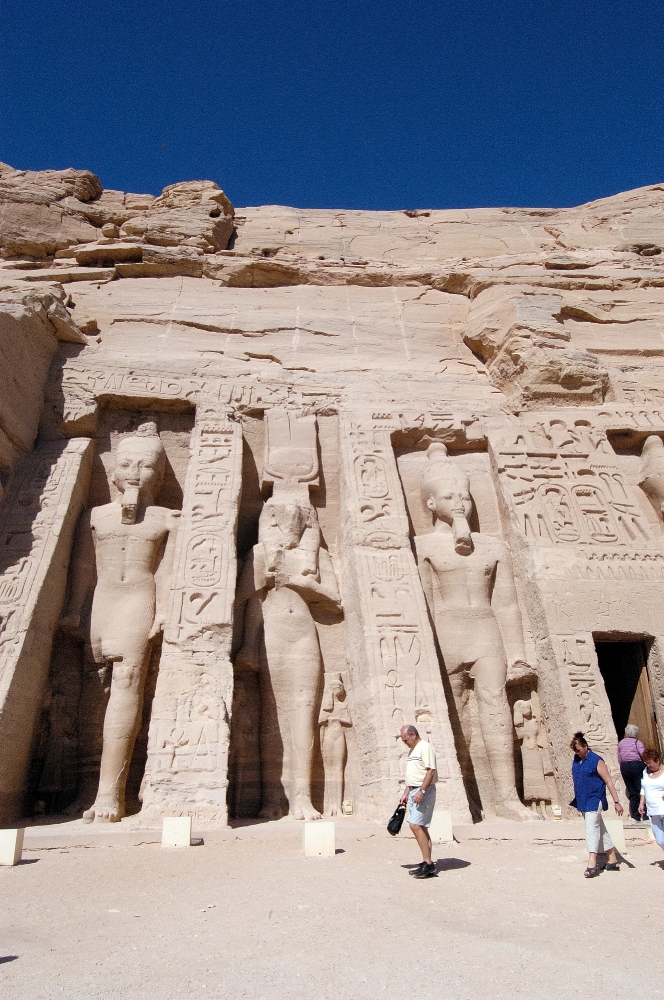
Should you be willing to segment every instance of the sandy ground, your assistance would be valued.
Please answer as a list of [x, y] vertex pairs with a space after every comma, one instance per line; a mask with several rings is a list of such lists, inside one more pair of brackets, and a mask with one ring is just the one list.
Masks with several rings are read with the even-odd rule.
[[162, 850], [158, 832], [102, 837], [28, 833], [22, 864], [0, 870], [0, 992], [4, 1000], [109, 998], [169, 1000], [185, 997], [315, 1000], [370, 1000], [414, 995], [445, 1000], [523, 998], [555, 1000], [664, 996], [661, 941], [664, 928], [664, 874], [661, 849], [639, 840], [628, 842], [628, 860], [618, 875], [606, 872], [591, 882], [582, 878], [586, 857], [578, 824], [552, 842], [549, 823], [514, 840], [498, 823], [494, 839], [477, 840], [475, 832], [460, 837], [461, 842], [436, 848], [439, 876], [423, 882], [409, 877], [407, 868], [420, 860], [415, 842], [403, 836], [393, 841], [381, 828], [342, 822], [337, 827], [338, 855], [327, 859], [304, 859], [301, 848], [301, 826], [284, 821], [273, 828], [203, 834], [204, 845], [182, 850]]

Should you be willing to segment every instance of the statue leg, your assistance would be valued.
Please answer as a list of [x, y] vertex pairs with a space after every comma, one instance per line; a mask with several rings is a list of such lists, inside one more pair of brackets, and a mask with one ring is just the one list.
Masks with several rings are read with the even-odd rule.
[[262, 792], [259, 818], [270, 820], [279, 819], [284, 814], [286, 802], [283, 781], [284, 767], [288, 764], [290, 733], [280, 725], [281, 719], [278, 711], [269, 670], [264, 667], [260, 673], [261, 708], [260, 717], [260, 737], [261, 783]]
[[99, 780], [99, 769], [102, 751], [102, 736], [104, 717], [110, 689], [110, 665], [105, 661], [101, 663], [86, 660], [84, 664], [78, 716], [78, 737], [79, 787], [75, 801], [65, 810], [65, 816], [80, 817], [94, 802]]
[[149, 646], [135, 643], [127, 651], [126, 655], [113, 661], [110, 695], [104, 721], [99, 788], [93, 806], [83, 814], [83, 819], [90, 823], [95, 819], [99, 821], [118, 822], [125, 814], [125, 786], [135, 742], [140, 726]]
[[311, 704], [302, 704], [289, 713], [290, 731], [292, 743], [292, 751], [290, 772], [291, 780], [290, 810], [295, 819], [313, 820], [320, 819], [321, 815], [311, 804], [311, 777], [315, 729], [314, 722], [314, 705], [312, 700]]
[[496, 795], [496, 814], [504, 818], [521, 820], [532, 819], [532, 814], [521, 802], [516, 791], [513, 748], [512, 718], [505, 688], [507, 669], [506, 661], [499, 657], [482, 657], [475, 662], [470, 675], [474, 678], [480, 725], [491, 769]]

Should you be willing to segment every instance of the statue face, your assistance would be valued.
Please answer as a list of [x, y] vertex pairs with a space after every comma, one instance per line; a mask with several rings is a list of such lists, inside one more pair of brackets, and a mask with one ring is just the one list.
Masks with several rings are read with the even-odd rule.
[[151, 496], [156, 493], [163, 477], [164, 455], [162, 448], [153, 444], [149, 439], [136, 437], [123, 439], [118, 446], [113, 479], [116, 486], [121, 493], [125, 492], [126, 487], [138, 488], [141, 494]]
[[472, 512], [472, 499], [464, 483], [450, 479], [449, 481], [439, 480], [433, 483], [431, 489], [431, 496], [426, 500], [426, 505], [435, 515], [437, 519], [451, 525], [456, 518], [463, 518], [467, 521]]
[[296, 548], [299, 544], [307, 524], [306, 514], [299, 506], [292, 504], [266, 506], [259, 520], [259, 540], [269, 545], [276, 545], [289, 549]]

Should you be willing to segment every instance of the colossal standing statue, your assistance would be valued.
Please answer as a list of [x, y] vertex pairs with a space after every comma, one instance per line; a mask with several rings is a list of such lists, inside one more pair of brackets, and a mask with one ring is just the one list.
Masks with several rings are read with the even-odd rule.
[[344, 683], [340, 672], [325, 674], [325, 683], [319, 718], [321, 746], [325, 775], [324, 813], [330, 816], [340, 815], [342, 811], [344, 784], [344, 771], [347, 755], [346, 729], [352, 725]]
[[63, 628], [77, 631], [96, 566], [96, 581], [91, 610], [90, 641], [95, 662], [112, 664], [110, 694], [105, 714], [99, 786], [94, 805], [83, 813], [84, 820], [120, 821], [125, 811], [125, 787], [135, 741], [140, 727], [145, 679], [152, 638], [161, 630], [167, 611], [173, 544], [179, 512], [153, 505], [165, 472], [166, 455], [154, 422], [142, 424], [133, 435], [123, 438], [118, 445], [113, 480], [119, 492], [116, 501], [90, 510], [82, 522], [72, 568], [71, 597]]
[[317, 604], [328, 611], [339, 611], [340, 601], [336, 578], [329, 554], [322, 545], [316, 511], [309, 502], [308, 485], [316, 480], [318, 471], [315, 418], [273, 410], [268, 414], [264, 481], [274, 482], [274, 495], [265, 504], [259, 520], [258, 541], [246, 561], [238, 587], [237, 602], [238, 614], [244, 607], [244, 638], [234, 667], [259, 671], [261, 699], [261, 747], [262, 818], [278, 819], [286, 809], [297, 819], [314, 820], [321, 817], [310, 801], [314, 742], [323, 665], [316, 626], [310, 607]]
[[519, 800], [515, 785], [512, 717], [506, 693], [508, 662], [512, 671], [524, 674], [533, 673], [526, 664], [521, 616], [518, 605], [509, 550], [500, 539], [470, 530], [468, 520], [473, 511], [468, 476], [448, 458], [445, 444], [435, 443], [428, 448], [428, 466], [422, 477], [421, 490], [423, 503], [434, 515], [434, 531], [415, 538], [419, 570], [466, 741], [470, 746], [469, 692], [473, 684], [480, 724], [495, 789], [495, 811], [498, 816], [513, 819], [531, 819], [531, 814]]

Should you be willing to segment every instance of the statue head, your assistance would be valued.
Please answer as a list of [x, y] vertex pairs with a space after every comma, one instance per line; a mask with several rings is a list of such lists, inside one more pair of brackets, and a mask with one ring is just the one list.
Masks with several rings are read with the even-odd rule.
[[324, 681], [324, 689], [321, 708], [323, 712], [332, 712], [334, 708], [334, 699], [343, 700], [345, 697], [345, 686], [340, 672], [331, 672], [325, 674]]
[[316, 574], [318, 566], [318, 552], [320, 541], [320, 532], [314, 508], [299, 503], [283, 501], [275, 498], [271, 498], [265, 503], [259, 519], [258, 536], [265, 548], [268, 571], [272, 572], [278, 569], [286, 550], [300, 549], [306, 556], [305, 563], [301, 571], [305, 574]]
[[163, 481], [166, 463], [166, 454], [155, 423], [147, 422], [139, 426], [135, 433], [123, 438], [118, 445], [113, 476], [113, 482], [122, 495], [121, 502], [123, 510], [122, 523], [131, 523], [135, 521], [139, 502], [144, 506], [152, 505]]
[[530, 700], [517, 700], [514, 704], [513, 713], [515, 726], [521, 725], [524, 720], [530, 720], [533, 716], [533, 707]]
[[421, 480], [421, 494], [424, 505], [433, 513], [435, 519], [452, 527], [456, 551], [460, 554], [469, 554], [472, 550], [471, 532], [468, 522], [473, 507], [468, 476], [449, 459], [446, 446], [438, 442], [430, 445], [427, 451], [428, 463]]

